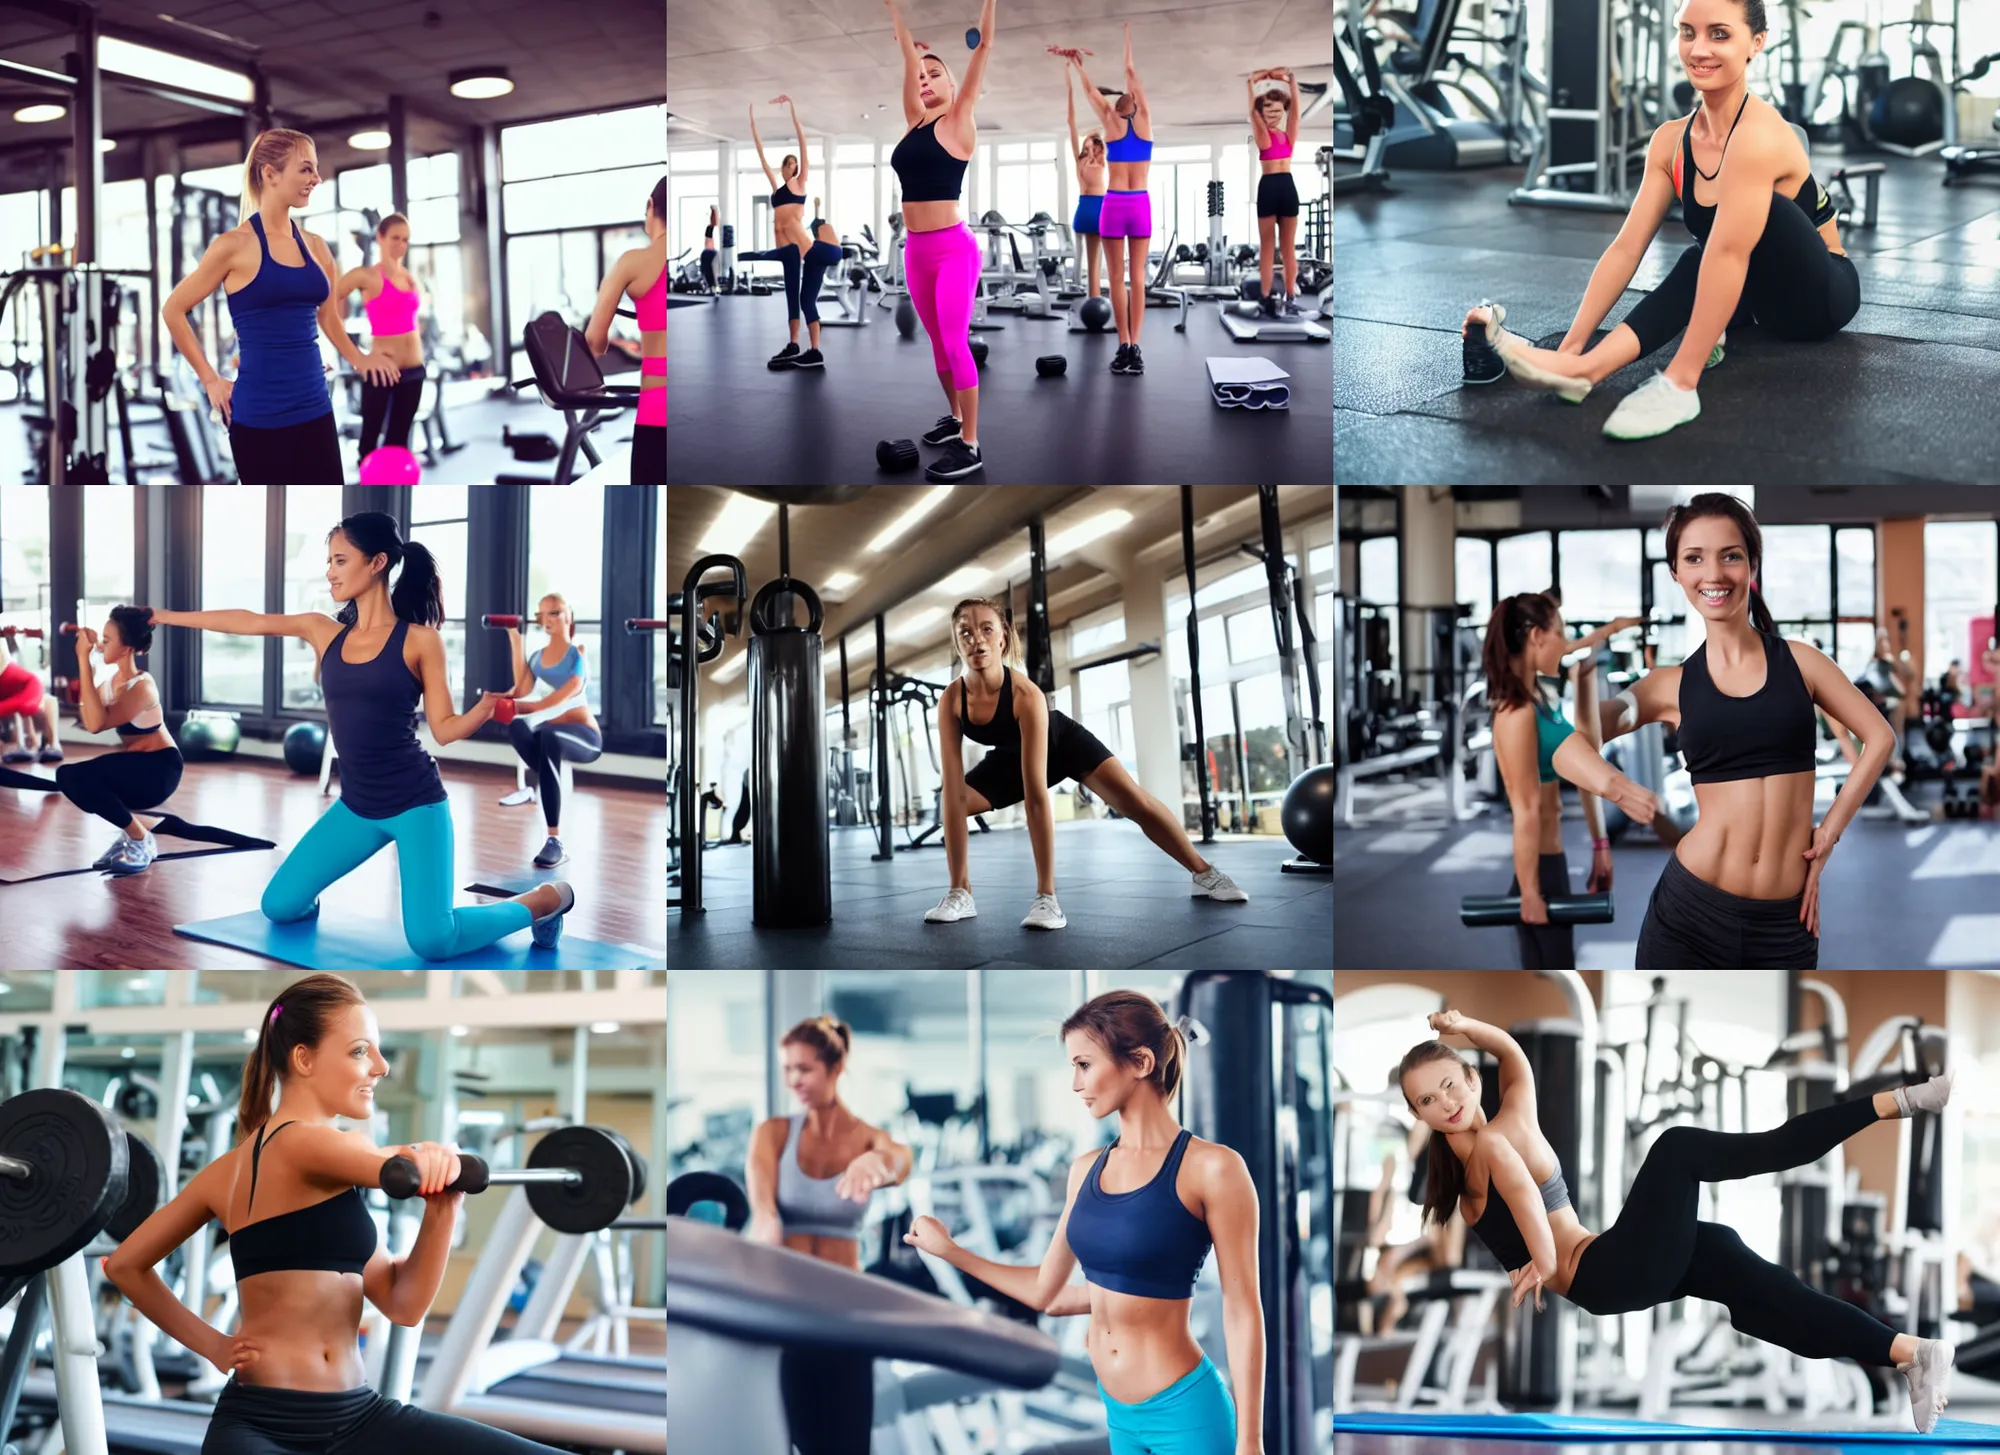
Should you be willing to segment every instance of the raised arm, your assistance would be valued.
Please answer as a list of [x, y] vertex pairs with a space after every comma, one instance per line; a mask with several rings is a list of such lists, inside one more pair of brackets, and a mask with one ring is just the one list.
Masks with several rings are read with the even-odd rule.
[[904, 22], [894, 0], [884, 0], [891, 14], [896, 41], [903, 58], [902, 100], [907, 127], [914, 127], [922, 118], [924, 109], [920, 97], [920, 85], [921, 55]]
[[1126, 86], [1135, 98], [1135, 122], [1143, 112], [1149, 119], [1149, 110], [1141, 82], [1136, 71], [1133, 54], [1130, 21], [1124, 25], [1124, 62]]
[[1681, 669], [1675, 666], [1655, 669], [1644, 674], [1630, 687], [1608, 701], [1599, 703], [1600, 744], [1632, 731], [1647, 723], [1657, 721], [1676, 727], [1679, 721], [1678, 694]]
[[749, 109], [750, 129], [761, 167], [765, 172], [767, 180], [774, 191], [779, 187], [779, 179], [766, 158], [755, 120], [753, 103]]
[[1289, 94], [1287, 124], [1287, 135], [1296, 138], [1300, 113], [1300, 96], [1295, 76], [1290, 68], [1283, 68], [1273, 74], [1281, 75], [1287, 84]]
[[153, 609], [150, 614], [152, 625], [182, 626], [234, 635], [282, 636], [296, 637], [310, 641], [330, 627], [337, 634], [338, 624], [322, 613], [271, 614], [232, 609], [190, 612]]
[[994, 37], [997, 0], [983, 0], [979, 25], [980, 44], [974, 49], [966, 70], [964, 81], [953, 109], [962, 110], [961, 114], [969, 116], [975, 106], [982, 89], [984, 72], [991, 57]]
[[1256, 148], [1261, 151], [1270, 145], [1270, 134], [1262, 119], [1257, 86], [1258, 81], [1269, 77], [1272, 73], [1268, 70], [1253, 72], [1246, 81], [1249, 112], [1253, 127], [1253, 135]]
[[1113, 113], [1113, 108], [1090, 79], [1082, 59], [1087, 52], [1074, 48], [1063, 48], [1050, 46], [1050, 51], [1063, 57], [1076, 68], [1078, 78], [1084, 90], [1086, 99], [1099, 119], [1099, 124], [1108, 130]]
[[1070, 155], [1073, 167], [1078, 168], [1080, 177], [1080, 139], [1076, 124], [1074, 105], [1074, 85], [1066, 62], [1064, 68], [1067, 118], [1070, 143]]
[[797, 140], [797, 149], [799, 160], [799, 169], [793, 181], [794, 190], [804, 195], [809, 169], [809, 160], [805, 132], [796, 112], [796, 105], [787, 94], [776, 99], [788, 106]]

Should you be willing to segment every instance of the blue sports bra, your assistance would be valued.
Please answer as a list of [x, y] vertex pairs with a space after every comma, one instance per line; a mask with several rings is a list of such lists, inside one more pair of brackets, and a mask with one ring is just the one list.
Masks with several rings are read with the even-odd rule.
[[1126, 1193], [1106, 1193], [1101, 1186], [1101, 1173], [1115, 1141], [1100, 1154], [1078, 1192], [1069, 1214], [1066, 1237], [1089, 1282], [1110, 1291], [1151, 1298], [1172, 1300], [1189, 1299], [1212, 1242], [1207, 1225], [1190, 1213], [1176, 1191], [1177, 1176], [1192, 1134], [1182, 1129], [1158, 1172], [1148, 1184]]

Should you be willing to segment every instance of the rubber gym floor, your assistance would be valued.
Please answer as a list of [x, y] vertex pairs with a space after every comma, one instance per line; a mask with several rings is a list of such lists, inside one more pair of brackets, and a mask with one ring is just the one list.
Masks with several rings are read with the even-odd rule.
[[[1726, 358], [1704, 381], [1699, 419], [1650, 441], [1619, 442], [1600, 433], [1613, 407], [1671, 357], [1666, 349], [1621, 370], [1576, 407], [1511, 382], [1463, 387], [1459, 332], [1467, 309], [1488, 298], [1506, 304], [1508, 329], [1552, 348], [1568, 329], [1595, 264], [1623, 216], [1508, 205], [1524, 169], [1508, 167], [1452, 173], [1393, 171], [1389, 193], [1342, 196], [1334, 211], [1335, 469], [1345, 483], [1799, 483], [1992, 482], [2000, 459], [2000, 296], [2000, 176], [1943, 187], [1939, 161], [1858, 154], [1850, 160], [1887, 162], [1877, 223], [1871, 230], [1843, 224], [1840, 235], [1861, 276], [1862, 309], [1839, 337], [1815, 345], [1782, 343], [1754, 330], [1730, 330]], [[1677, 216], [1669, 216], [1609, 322], [1613, 324], [1666, 274], [1691, 237]], [[1816, 175], [1840, 164], [1838, 151], [1814, 152]]]
[[1128, 822], [1105, 820], [1056, 825], [1057, 894], [1069, 925], [1056, 932], [1021, 928], [1036, 886], [1028, 832], [1007, 827], [970, 835], [969, 854], [977, 917], [952, 924], [927, 924], [923, 917], [949, 887], [944, 852], [933, 846], [896, 854], [892, 864], [871, 861], [878, 840], [867, 827], [832, 831], [832, 923], [814, 928], [759, 929], [751, 924], [753, 897], [751, 849], [739, 845], [703, 851], [703, 913], [668, 916], [668, 963], [675, 969], [747, 967], [810, 968], [1323, 968], [1329, 965], [1335, 920], [1330, 876], [1284, 873], [1279, 866], [1295, 852], [1282, 837], [1221, 835], [1202, 852], [1249, 893], [1247, 903], [1221, 904], [1189, 895], [1190, 877]]
[[[1989, 888], [2000, 871], [2000, 824], [1961, 820], [1911, 826], [1864, 818], [1851, 824], [1824, 871], [1820, 892], [1819, 969], [2000, 968], [2000, 906]], [[1456, 911], [1462, 894], [1505, 892], [1512, 874], [1512, 841], [1504, 815], [1455, 825], [1434, 814], [1365, 828], [1337, 830], [1334, 849], [1335, 968], [1398, 967], [1518, 968], [1518, 946], [1512, 928], [1471, 929], [1461, 924]], [[1650, 840], [1620, 843], [1614, 850], [1613, 923], [1576, 927], [1577, 967], [1591, 969], [1630, 968], [1651, 893], [1665, 867], [1667, 850]], [[1574, 885], [1579, 893], [1591, 858], [1583, 821], [1565, 818], [1562, 835]]]
[[[1069, 333], [1065, 314], [1042, 320], [995, 312], [1002, 330], [978, 333], [990, 350], [981, 372], [980, 439], [987, 465], [966, 484], [1326, 483], [1332, 476], [1333, 349], [1307, 342], [1235, 343], [1208, 302], [1189, 304], [1186, 333], [1175, 332], [1179, 309], [1148, 308], [1140, 336], [1145, 375], [1111, 375], [1116, 333]], [[946, 411], [926, 334], [901, 339], [890, 313], [869, 296], [870, 323], [864, 328], [822, 328], [823, 369], [770, 371], [765, 362], [788, 340], [783, 291], [765, 295], [730, 295], [670, 310], [669, 484], [808, 484], [917, 479], [940, 452], [921, 445], [917, 473], [886, 476], [875, 464], [878, 440], [920, 437]], [[1290, 408], [1283, 410], [1222, 409], [1212, 401], [1205, 358], [1268, 358], [1292, 374]], [[1069, 358], [1063, 378], [1038, 378], [1034, 358], [1056, 352]]]

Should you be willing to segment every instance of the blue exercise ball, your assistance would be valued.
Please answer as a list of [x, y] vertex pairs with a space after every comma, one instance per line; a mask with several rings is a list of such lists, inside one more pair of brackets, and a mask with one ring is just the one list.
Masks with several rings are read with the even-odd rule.
[[312, 776], [317, 775], [322, 761], [326, 739], [325, 725], [315, 721], [300, 721], [288, 727], [283, 740], [283, 754], [288, 767], [296, 774]]
[[1281, 820], [1285, 836], [1304, 858], [1316, 863], [1331, 864], [1333, 848], [1333, 809], [1336, 769], [1329, 764], [1310, 769], [1296, 778], [1288, 789], [1282, 803]]

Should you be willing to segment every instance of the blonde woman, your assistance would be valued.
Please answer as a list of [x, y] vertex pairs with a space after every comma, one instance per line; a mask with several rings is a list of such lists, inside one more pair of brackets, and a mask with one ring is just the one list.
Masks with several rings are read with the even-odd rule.
[[[211, 243], [194, 272], [177, 284], [162, 307], [162, 322], [204, 386], [216, 419], [227, 426], [240, 484], [346, 484], [329, 389], [318, 346], [321, 333], [368, 383], [386, 388], [399, 382], [401, 368], [392, 356], [379, 350], [364, 354], [345, 332], [334, 288], [336, 265], [326, 240], [297, 226], [290, 213], [307, 205], [321, 179], [313, 139], [293, 129], [272, 129], [259, 134], [246, 159], [241, 223]], [[187, 315], [220, 287], [224, 290], [241, 358], [236, 379], [225, 379], [206, 355]]]
[[1103, 294], [1099, 276], [1104, 254], [1099, 222], [1107, 186], [1108, 166], [1101, 131], [1093, 129], [1079, 137], [1076, 122], [1074, 90], [1070, 70], [1065, 61], [1065, 82], [1068, 124], [1078, 190], [1078, 200], [1072, 223], [1072, 230], [1085, 263], [1088, 296], [1097, 297]]
[[[840, 1099], [839, 1082], [853, 1044], [849, 1025], [822, 1014], [794, 1025], [780, 1041], [782, 1071], [795, 1111], [766, 1119], [753, 1134], [746, 1167], [747, 1192], [753, 1215], [746, 1237], [859, 1271], [859, 1235], [874, 1188], [905, 1182], [913, 1165], [912, 1150], [856, 1116]], [[868, 1356], [799, 1348], [785, 1351], [780, 1376], [793, 1442], [800, 1455], [847, 1455], [868, 1450], [873, 1412], [872, 1362]]]
[[[1018, 660], [1014, 635], [999, 603], [981, 597], [960, 602], [953, 612], [955, 645], [964, 671], [954, 691], [947, 691], [939, 703], [940, 758], [944, 776], [942, 814], [951, 887], [943, 900], [925, 915], [926, 922], [949, 923], [977, 916], [970, 887], [966, 819], [1024, 801], [1037, 873], [1037, 892], [1022, 926], [1052, 931], [1067, 926], [1055, 893], [1054, 820], [1048, 789], [1065, 778], [1083, 784], [1194, 875], [1193, 895], [1228, 902], [1245, 902], [1247, 894], [1194, 849], [1178, 816], [1140, 786], [1109, 749], [1087, 729], [1049, 704], [1035, 682], [1010, 662]], [[962, 769], [964, 737], [993, 749], [969, 773]]]
[[[564, 596], [551, 592], [538, 602], [537, 620], [548, 640], [533, 656], [526, 655], [519, 630], [506, 628], [514, 666], [515, 717], [508, 724], [509, 741], [535, 778], [547, 829], [547, 840], [533, 861], [536, 868], [550, 869], [569, 859], [561, 841], [562, 791], [558, 766], [561, 762], [590, 763], [602, 756], [602, 733], [587, 702], [587, 669], [581, 646], [572, 639], [574, 617]], [[550, 720], [532, 726], [523, 718], [567, 703], [569, 708]], [[527, 697], [539, 684], [544, 690], [539, 697]]]

